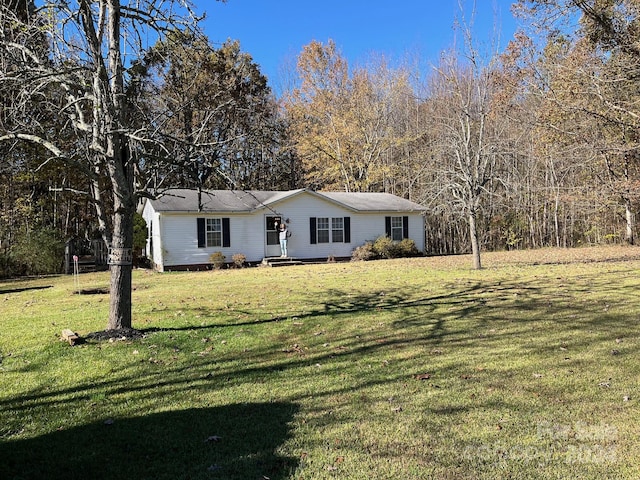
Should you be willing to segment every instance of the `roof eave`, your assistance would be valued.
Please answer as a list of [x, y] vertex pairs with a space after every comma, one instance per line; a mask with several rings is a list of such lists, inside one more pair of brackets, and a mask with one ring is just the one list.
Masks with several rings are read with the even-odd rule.
[[157, 213], [166, 214], [200, 214], [205, 215], [214, 214], [218, 215], [227, 214], [251, 214], [256, 210], [224, 210], [226, 211], [218, 210], [203, 211], [193, 210], [156, 210]]

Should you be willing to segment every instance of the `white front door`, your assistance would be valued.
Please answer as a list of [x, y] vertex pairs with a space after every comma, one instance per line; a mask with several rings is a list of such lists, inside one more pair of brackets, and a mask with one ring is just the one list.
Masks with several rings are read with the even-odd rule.
[[279, 233], [278, 228], [282, 220], [280, 216], [265, 216], [265, 257], [279, 257], [281, 253], [279, 241]]

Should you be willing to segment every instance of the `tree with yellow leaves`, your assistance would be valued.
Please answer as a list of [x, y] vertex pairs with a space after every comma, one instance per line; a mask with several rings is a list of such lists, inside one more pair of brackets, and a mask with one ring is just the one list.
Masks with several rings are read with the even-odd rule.
[[393, 164], [387, 161], [387, 155], [397, 140], [394, 131], [392, 100], [394, 91], [401, 90], [409, 91], [405, 75], [388, 76], [388, 69], [383, 67], [373, 73], [365, 68], [357, 68], [351, 74], [347, 63], [338, 50], [334, 42], [330, 40], [327, 44], [314, 41], [304, 47], [298, 59], [297, 69], [300, 80], [299, 86], [286, 93], [284, 103], [296, 152], [303, 163], [306, 186], [317, 189], [331, 189], [357, 192], [380, 191], [385, 189], [385, 178], [393, 169]]

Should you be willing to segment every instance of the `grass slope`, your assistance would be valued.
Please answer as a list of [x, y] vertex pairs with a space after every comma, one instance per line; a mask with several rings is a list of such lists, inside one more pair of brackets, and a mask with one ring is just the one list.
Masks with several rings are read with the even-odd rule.
[[629, 247], [484, 254], [484, 270], [473, 271], [467, 256], [291, 267], [166, 274], [135, 271], [134, 326], [146, 334], [142, 340], [91, 341], [72, 347], [59, 340], [61, 329], [70, 328], [85, 336], [106, 326], [108, 295], [76, 295], [75, 290], [107, 287], [109, 274], [84, 274], [76, 285], [72, 276], [0, 282], [0, 478], [5, 479], [381, 479], [464, 479], [526, 478], [640, 479], [638, 429], [640, 317], [640, 249]]

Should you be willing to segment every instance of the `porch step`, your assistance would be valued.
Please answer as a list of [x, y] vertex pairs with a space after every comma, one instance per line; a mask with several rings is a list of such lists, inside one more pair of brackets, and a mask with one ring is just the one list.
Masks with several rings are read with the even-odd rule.
[[95, 272], [99, 270], [94, 257], [82, 256], [84, 257], [80, 257], [77, 265], [78, 267], [78, 273]]
[[275, 267], [299, 265], [303, 264], [303, 262], [294, 258], [290, 257], [265, 257], [262, 261], [261, 266]]

